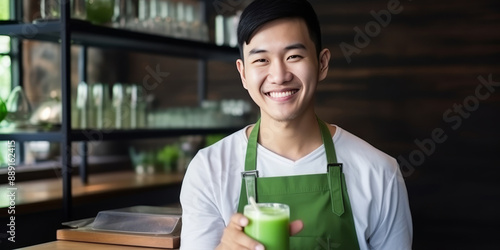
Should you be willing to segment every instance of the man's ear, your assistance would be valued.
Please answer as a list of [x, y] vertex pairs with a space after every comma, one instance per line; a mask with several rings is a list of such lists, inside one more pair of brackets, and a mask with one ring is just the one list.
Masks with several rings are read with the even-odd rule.
[[329, 50], [325, 48], [325, 49], [322, 50], [319, 55], [319, 70], [318, 81], [325, 79], [328, 73], [329, 66], [329, 62], [331, 57], [331, 54]]
[[239, 72], [242, 83], [244, 88], [247, 89], [246, 79], [245, 74], [245, 68], [244, 63], [242, 59], [237, 59], [236, 63], [237, 69]]

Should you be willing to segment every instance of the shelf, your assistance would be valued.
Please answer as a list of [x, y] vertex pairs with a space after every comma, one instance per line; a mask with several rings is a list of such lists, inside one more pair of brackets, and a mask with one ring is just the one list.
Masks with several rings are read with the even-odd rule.
[[226, 134], [229, 134], [241, 129], [241, 127], [236, 128], [183, 128], [161, 129], [144, 129], [122, 130], [111, 130], [107, 131], [97, 130], [72, 130], [71, 136], [73, 141], [84, 141], [117, 140], [149, 139], [181, 136], [190, 135]]
[[25, 130], [14, 130], [10, 131], [3, 129], [1, 130], [0, 131], [0, 141], [5, 141], [10, 140], [19, 141], [61, 141], [62, 137], [62, 133], [58, 132], [59, 131], [43, 132], [32, 130], [27, 131]]
[[24, 39], [31, 39], [47, 41], [57, 41], [61, 30], [61, 26], [59, 22], [49, 21], [51, 22], [44, 22], [36, 24], [32, 24], [14, 23], [10, 22], [6, 24], [2, 24], [0, 21], [0, 35], [13, 36]]
[[[198, 83], [200, 90], [197, 95], [202, 99], [207, 85], [207, 62], [211, 60], [224, 61], [234, 63], [239, 56], [239, 49], [226, 46], [218, 46], [214, 44], [147, 33], [94, 25], [88, 22], [77, 20], [67, 20], [70, 15], [70, 6], [61, 3], [61, 20], [46, 21], [42, 20], [32, 23], [0, 22], [0, 34], [17, 38], [50, 42], [60, 44], [61, 56], [60, 66], [62, 106], [69, 109], [63, 110], [61, 129], [54, 131], [43, 132], [34, 130], [0, 130], [0, 140], [31, 141], [59, 141], [63, 149], [71, 149], [71, 142], [80, 141], [118, 140], [150, 139], [191, 135], [226, 134], [242, 129], [233, 127], [221, 128], [180, 128], [119, 130], [109, 129], [93, 129], [77, 130], [71, 129], [70, 112], [71, 81], [71, 55], [70, 46], [75, 45], [82, 45], [84, 53], [91, 47], [126, 51], [200, 60], [197, 71], [199, 72]], [[61, 157], [62, 189], [58, 190], [61, 199], [49, 203], [57, 202], [57, 207], [61, 206], [60, 202], [62, 198], [63, 219], [70, 219], [73, 203], [80, 203], [79, 196], [74, 191], [78, 189], [71, 183], [77, 183], [71, 176], [72, 155], [61, 152]], [[80, 170], [81, 185], [88, 188], [87, 157], [86, 145], [84, 142], [83, 147], [82, 163]], [[79, 59], [80, 69], [85, 73], [87, 62], [85, 53]], [[112, 178], [105, 178], [104, 183], [117, 183], [114, 174]], [[59, 179], [55, 185], [59, 187], [61, 183]], [[130, 188], [130, 182], [125, 185]], [[178, 181], [182, 180], [181, 176]]]
[[[70, 20], [68, 26], [71, 31], [72, 44], [87, 45], [85, 46], [113, 49], [118, 49], [149, 53], [161, 54], [186, 58], [205, 59], [233, 62], [239, 57], [239, 49], [227, 46], [219, 46], [214, 44], [170, 37], [121, 29], [117, 29], [104, 26], [93, 25], [88, 22], [77, 20]], [[0, 26], [0, 35], [6, 35], [13, 36], [24, 39], [29, 39], [53, 42], [60, 42], [61, 23], [58, 21], [46, 21], [32, 24], [6, 24]]]
[[[240, 127], [235, 127], [233, 128], [183, 128], [161, 129], [144, 129], [122, 130], [99, 130], [95, 129], [77, 130], [72, 130], [70, 136], [72, 141], [95, 141], [118, 140], [145, 139], [171, 137], [188, 135], [229, 134], [242, 128]], [[9, 131], [5, 130], [0, 130], [0, 141], [8, 140], [21, 141], [61, 141], [62, 137], [62, 133], [58, 131], [43, 132], [32, 130], [29, 131], [25, 130], [13, 130]]]

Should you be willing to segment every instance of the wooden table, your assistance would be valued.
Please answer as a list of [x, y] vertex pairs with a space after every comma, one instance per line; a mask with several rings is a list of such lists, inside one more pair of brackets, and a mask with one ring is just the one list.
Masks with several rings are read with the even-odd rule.
[[[57, 240], [59, 241], [55, 241], [41, 244], [23, 248], [19, 249], [26, 250], [88, 250], [90, 249], [95, 250], [166, 250], [160, 248], [138, 247], [118, 245], [106, 244], [91, 243], [71, 241]], [[177, 249], [171, 249], [174, 250], [179, 250]]]
[[[184, 173], [157, 173], [153, 175], [138, 175], [131, 171], [124, 171], [99, 174], [94, 174], [89, 176], [89, 183], [83, 185], [77, 176], [73, 177], [72, 182], [72, 189], [73, 205], [76, 206], [83, 204], [93, 203], [99, 200], [105, 200], [116, 195], [149, 190], [170, 185], [180, 185], [183, 179]], [[58, 178], [15, 183], [17, 188], [16, 195], [16, 215], [21, 214], [37, 212], [43, 210], [60, 209], [62, 202], [62, 180]], [[8, 213], [9, 199], [0, 199], [0, 215], [4, 215]], [[0, 197], [7, 197], [9, 185], [3, 183], [0, 187]]]
[[75, 229], [61, 229], [57, 231], [57, 240], [73, 241], [106, 244], [113, 244], [127, 246], [133, 246], [157, 248], [161, 248], [165, 250], [169, 250], [174, 248], [178, 248], [180, 244], [180, 237], [178, 232], [167, 235], [154, 235], [140, 234], [124, 233], [100, 231], [93, 230], [87, 227]]

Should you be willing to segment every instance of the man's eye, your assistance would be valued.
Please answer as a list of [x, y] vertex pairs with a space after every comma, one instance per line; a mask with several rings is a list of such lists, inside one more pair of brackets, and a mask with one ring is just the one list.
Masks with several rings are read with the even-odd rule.
[[288, 60], [293, 59], [298, 59], [302, 58], [302, 56], [296, 55], [292, 55], [288, 57]]
[[258, 59], [253, 61], [255, 63], [265, 63], [266, 61], [266, 59]]

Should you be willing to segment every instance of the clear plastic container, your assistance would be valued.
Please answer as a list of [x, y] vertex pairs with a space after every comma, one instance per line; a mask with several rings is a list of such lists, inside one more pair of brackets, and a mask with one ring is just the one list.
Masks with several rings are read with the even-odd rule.
[[116, 232], [147, 234], [172, 234], [178, 232], [181, 226], [181, 208], [163, 207], [141, 206], [134, 206], [134, 207], [112, 210], [108, 210], [99, 212], [92, 225], [93, 230], [111, 231]]

